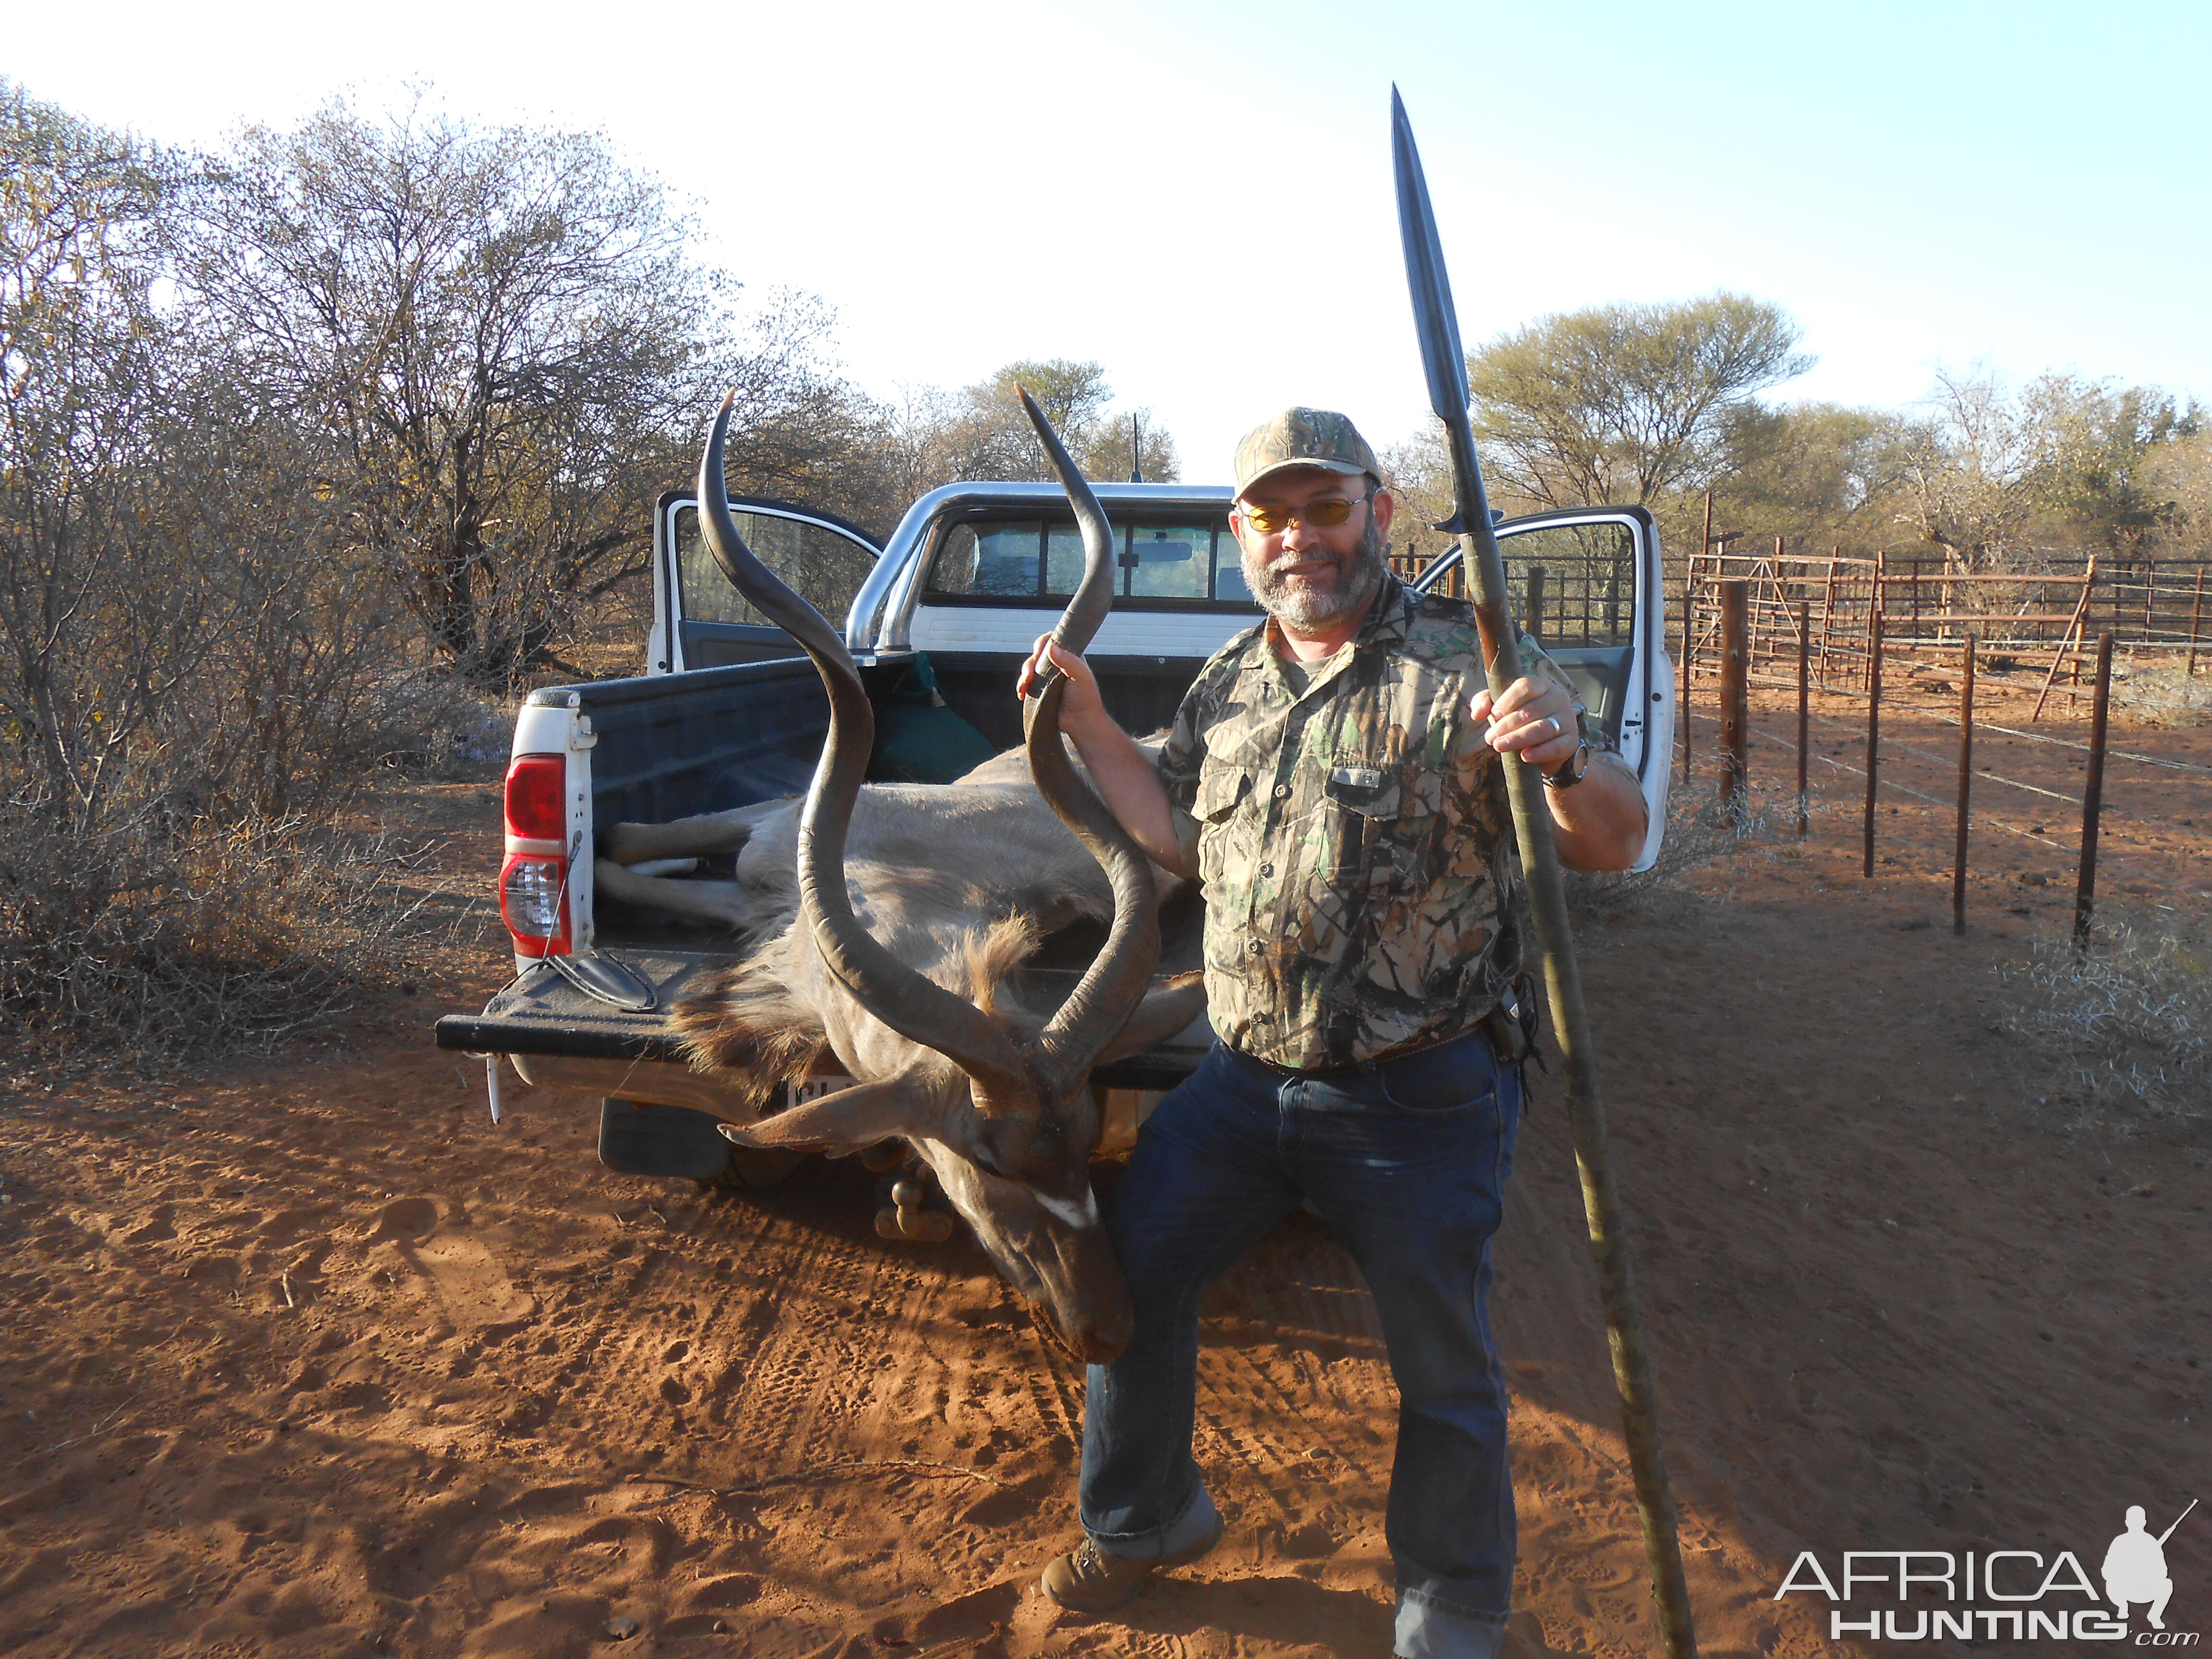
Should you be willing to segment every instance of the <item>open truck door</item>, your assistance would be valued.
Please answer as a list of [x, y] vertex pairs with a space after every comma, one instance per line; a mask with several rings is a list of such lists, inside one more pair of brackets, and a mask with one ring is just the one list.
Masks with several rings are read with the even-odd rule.
[[[1656, 523], [1641, 507], [1565, 509], [1501, 521], [1494, 527], [1506, 568], [1513, 617], [1572, 680], [1586, 707], [1598, 716], [1640, 783], [1650, 815], [1645, 843], [1633, 869], [1648, 870], [1657, 859], [1664, 832], [1676, 702], [1674, 669], [1664, 646], [1664, 605]], [[1468, 591], [1456, 545], [1431, 563], [1413, 585], [1419, 591], [1462, 595]]]
[[[696, 497], [688, 490], [663, 495], [655, 517], [653, 575], [655, 610], [649, 672], [656, 675], [799, 656], [798, 646], [738, 593], [716, 565], [700, 536]], [[740, 532], [757, 556], [826, 617], [842, 618], [875, 568], [883, 550], [864, 531], [836, 515], [772, 499], [732, 496], [730, 503]]]

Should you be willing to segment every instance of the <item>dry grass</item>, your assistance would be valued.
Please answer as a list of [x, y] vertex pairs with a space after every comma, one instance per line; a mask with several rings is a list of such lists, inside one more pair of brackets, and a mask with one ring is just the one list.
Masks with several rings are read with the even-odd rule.
[[1647, 902], [1658, 890], [1679, 889], [1691, 872], [1726, 866], [1747, 855], [1768, 856], [1781, 846], [1793, 823], [1798, 799], [1794, 793], [1753, 783], [1742, 806], [1724, 812], [1716, 804], [1711, 772], [1685, 781], [1678, 773], [1668, 793], [1667, 831], [1658, 859], [1648, 872], [1611, 873], [1565, 872], [1570, 914], [1583, 919], [1626, 910]]
[[2126, 679], [2119, 679], [2117, 669], [2112, 696], [2116, 706], [2133, 714], [2151, 718], [2166, 726], [2197, 725], [2212, 717], [2212, 643], [2199, 656], [2198, 672], [2193, 678], [2185, 673], [2186, 658], [2179, 654], [2162, 657], [2139, 657], [2130, 664]]
[[499, 775], [514, 722], [513, 705], [466, 689], [452, 676], [361, 654], [320, 679], [264, 685], [255, 720], [204, 696], [179, 709], [205, 717], [175, 734], [149, 728], [129, 746], [100, 796], [61, 806], [40, 775], [0, 750], [0, 1050], [25, 1064], [52, 1064], [73, 1055], [144, 1068], [221, 1054], [266, 1053], [352, 1009], [366, 993], [416, 978], [426, 931], [452, 923], [453, 906], [425, 898], [428, 848], [358, 825], [348, 809], [362, 794], [421, 780], [489, 780]]
[[64, 837], [19, 823], [0, 830], [0, 1035], [22, 1060], [94, 1048], [143, 1066], [224, 1052], [266, 1052], [350, 1006], [363, 991], [411, 978], [416, 945], [429, 924], [421, 898], [400, 891], [414, 864], [427, 854], [382, 835], [347, 835], [329, 825], [290, 819], [222, 830], [198, 824], [167, 836], [143, 823], [86, 837]]
[[2069, 935], [2039, 939], [2027, 960], [2002, 965], [1998, 970], [2006, 993], [2005, 1023], [2052, 1076], [2039, 1104], [2059, 1114], [2069, 1127], [2131, 1133], [2154, 1130], [2191, 1131], [2212, 1122], [2212, 959], [2202, 937], [2190, 937], [2169, 918], [2108, 916], [2096, 923], [2088, 951], [2077, 953]]

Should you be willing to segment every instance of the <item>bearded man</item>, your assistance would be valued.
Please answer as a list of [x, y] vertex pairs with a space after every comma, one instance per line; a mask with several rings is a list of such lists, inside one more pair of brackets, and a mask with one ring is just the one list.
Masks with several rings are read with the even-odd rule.
[[1626, 869], [1642, 848], [1647, 821], [1642, 793], [1557, 668], [1524, 641], [1534, 672], [1492, 699], [1470, 606], [1411, 592], [1388, 571], [1385, 552], [1395, 507], [1370, 449], [1343, 415], [1297, 407], [1265, 422], [1238, 445], [1232, 520], [1247, 583], [1268, 617], [1215, 653], [1188, 693], [1156, 767], [1106, 714], [1084, 660], [1041, 639], [1021, 678], [1025, 692], [1046, 657], [1069, 678], [1060, 721], [1121, 823], [1160, 866], [1206, 884], [1205, 975], [1217, 1046], [1146, 1121], [1107, 1220], [1136, 1310], [1135, 1336], [1116, 1361], [1089, 1370], [1079, 1498], [1083, 1543], [1048, 1566], [1041, 1587], [1060, 1607], [1097, 1615], [1124, 1604], [1157, 1569], [1194, 1561], [1219, 1541], [1224, 1527], [1191, 1453], [1200, 1292], [1302, 1200], [1315, 1206], [1358, 1261], [1374, 1294], [1401, 1405], [1386, 1530], [1398, 1580], [1395, 1651], [1408, 1659], [1492, 1659], [1509, 1613], [1516, 1538], [1506, 1442], [1506, 1395], [1486, 1322], [1487, 1246], [1498, 1224], [1522, 1096], [1516, 1033], [1499, 1006], [1522, 974], [1522, 900], [1499, 757], [1514, 752], [1541, 769], [1562, 862], [1583, 869]]

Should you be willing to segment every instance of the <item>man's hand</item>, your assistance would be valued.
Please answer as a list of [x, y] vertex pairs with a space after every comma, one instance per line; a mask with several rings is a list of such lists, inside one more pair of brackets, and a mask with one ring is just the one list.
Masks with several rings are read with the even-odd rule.
[[1572, 699], [1566, 690], [1554, 684], [1525, 677], [1512, 683], [1494, 701], [1486, 688], [1471, 699], [1471, 714], [1476, 721], [1488, 721], [1485, 739], [1498, 753], [1517, 753], [1522, 760], [1546, 772], [1555, 770], [1571, 757], [1580, 739]]
[[1047, 660], [1068, 681], [1060, 708], [1060, 730], [1084, 749], [1086, 740], [1097, 738], [1112, 723], [1106, 713], [1096, 678], [1082, 655], [1068, 651], [1054, 641], [1048, 634], [1038, 637], [1017, 679], [1017, 698], [1026, 698], [1041, 680]]
[[[1648, 810], [1633, 772], [1611, 754], [1594, 753], [1582, 781], [1571, 789], [1542, 789], [1561, 862], [1571, 868], [1601, 871], [1626, 869], [1636, 860], [1644, 842]], [[1558, 770], [1571, 758], [1581, 738], [1572, 697], [1565, 689], [1547, 679], [1522, 677], [1494, 699], [1486, 689], [1470, 700], [1473, 718], [1488, 722], [1484, 738], [1498, 754], [1515, 753], [1545, 774]]]
[[1193, 877], [1179, 844], [1173, 811], [1154, 764], [1108, 714], [1095, 678], [1083, 657], [1056, 645], [1048, 635], [1039, 636], [1017, 680], [1017, 695], [1024, 698], [1042, 676], [1047, 660], [1068, 681], [1060, 708], [1060, 729], [1075, 745], [1108, 807], [1148, 856], [1174, 875]]

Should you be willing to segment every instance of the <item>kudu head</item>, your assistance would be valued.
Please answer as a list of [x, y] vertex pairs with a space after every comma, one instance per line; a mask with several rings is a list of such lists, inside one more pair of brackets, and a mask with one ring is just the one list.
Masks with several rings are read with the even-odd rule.
[[[1066, 1001], [1042, 1024], [994, 1014], [892, 954], [853, 915], [843, 866], [847, 834], [872, 745], [873, 714], [842, 637], [748, 550], [728, 510], [722, 458], [732, 403], [726, 398], [708, 441], [697, 481], [704, 540], [726, 576], [761, 611], [793, 636], [814, 662], [830, 696], [830, 731], [799, 818], [797, 848], [800, 931], [831, 980], [870, 1018], [925, 1049], [896, 1073], [722, 1132], [743, 1145], [853, 1152], [897, 1136], [915, 1145], [1009, 1281], [1046, 1308], [1066, 1341], [1086, 1359], [1101, 1362], [1121, 1352], [1132, 1331], [1133, 1312], [1091, 1190], [1087, 1164], [1101, 1128], [1088, 1081], [1099, 1061], [1148, 1048], [1195, 1017], [1200, 1008], [1189, 988], [1146, 998], [1160, 944], [1151, 865], [1073, 765], [1058, 729], [1065, 679], [1051, 674], [1024, 710], [1030, 766], [1040, 794], [1103, 868], [1115, 898], [1108, 939]], [[1109, 610], [1115, 571], [1112, 533], [1099, 503], [1034, 400], [1022, 400], [1075, 506], [1086, 552], [1085, 574], [1053, 632], [1063, 647], [1081, 652]]]

